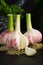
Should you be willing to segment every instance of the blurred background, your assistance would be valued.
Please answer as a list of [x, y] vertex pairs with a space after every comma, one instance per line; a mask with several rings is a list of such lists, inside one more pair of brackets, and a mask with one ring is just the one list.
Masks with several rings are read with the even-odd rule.
[[[16, 4], [19, 8], [24, 10], [22, 14], [23, 16], [23, 18], [21, 20], [21, 29], [22, 33], [26, 32], [26, 18], [25, 17], [26, 13], [31, 13], [31, 19], [33, 28], [38, 29], [43, 35], [43, 0], [5, 0], [6, 3], [10, 6], [12, 4]], [[6, 30], [4, 29], [8, 27], [4, 26], [6, 27], [2, 29], [2, 31]], [[2, 26], [6, 25], [6, 20], [4, 25], [0, 25]], [[6, 19], [6, 18], [5, 17], [5, 19]], [[1, 22], [0, 21], [0, 23], [1, 23]]]

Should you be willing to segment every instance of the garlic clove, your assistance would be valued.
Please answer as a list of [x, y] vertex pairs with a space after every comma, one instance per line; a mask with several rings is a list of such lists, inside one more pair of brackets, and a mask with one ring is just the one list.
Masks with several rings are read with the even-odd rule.
[[21, 32], [19, 33], [20, 37], [20, 44], [18, 48], [19, 49], [25, 49], [29, 44], [27, 39]]
[[26, 47], [25, 50], [25, 54], [28, 56], [32, 56], [36, 54], [38, 52], [36, 50], [32, 48]]

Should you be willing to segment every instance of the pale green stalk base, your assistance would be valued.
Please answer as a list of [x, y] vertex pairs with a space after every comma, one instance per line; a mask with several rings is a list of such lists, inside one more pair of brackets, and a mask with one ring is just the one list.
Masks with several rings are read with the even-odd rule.
[[17, 14], [16, 17], [16, 31], [19, 31], [20, 33], [20, 14]]
[[31, 14], [29, 13], [27, 13], [26, 16], [26, 21], [27, 29], [29, 32], [32, 28], [31, 18]]

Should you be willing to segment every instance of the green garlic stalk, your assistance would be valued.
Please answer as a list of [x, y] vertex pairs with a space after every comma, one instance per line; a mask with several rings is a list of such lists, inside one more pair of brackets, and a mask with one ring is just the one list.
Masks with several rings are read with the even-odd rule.
[[26, 21], [27, 29], [28, 31], [32, 29], [31, 17], [31, 16], [30, 12], [29, 15], [27, 12], [26, 17]]
[[29, 43], [32, 44], [39, 42], [42, 40], [42, 33], [39, 31], [33, 28], [32, 29], [31, 17], [31, 13], [27, 13], [26, 15], [26, 19], [27, 31], [24, 35], [27, 37]]
[[14, 30], [13, 21], [13, 14], [9, 14], [7, 15], [8, 17], [8, 26], [7, 24], [8, 28], [8, 31], [13, 31]]

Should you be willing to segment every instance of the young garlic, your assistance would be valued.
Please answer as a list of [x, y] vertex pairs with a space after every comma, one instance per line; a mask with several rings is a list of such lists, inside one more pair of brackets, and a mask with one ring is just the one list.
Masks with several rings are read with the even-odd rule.
[[24, 33], [24, 34], [27, 38], [30, 44], [35, 44], [33, 43], [40, 42], [42, 40], [42, 36], [41, 32], [37, 30], [32, 28], [31, 19], [31, 15], [32, 14], [28, 13], [26, 15], [26, 22], [27, 28], [27, 32]]
[[13, 15], [12, 14], [8, 14], [7, 16], [8, 18], [8, 22], [7, 20], [8, 25], [8, 29], [0, 34], [0, 44], [6, 44], [6, 41], [8, 37], [12, 34], [13, 34], [14, 30], [13, 23]]
[[24, 49], [25, 47], [25, 54], [29, 56], [34, 56], [32, 55], [36, 54], [36, 50], [28, 47], [29, 44], [27, 38], [21, 33], [20, 28], [20, 14], [17, 14], [16, 17], [16, 27], [14, 31], [13, 22], [13, 15], [12, 14], [8, 14], [8, 29], [5, 31], [1, 33], [0, 40], [1, 38], [0, 42], [7, 45], [9, 48], [16, 48], [20, 50], [20, 49]]
[[14, 47], [12, 48], [23, 49], [27, 46], [28, 46], [28, 41], [26, 37], [21, 33], [20, 28], [20, 14], [17, 14], [15, 18], [16, 20], [16, 25], [14, 33], [9, 36], [7, 40], [7, 45], [9, 48]]

